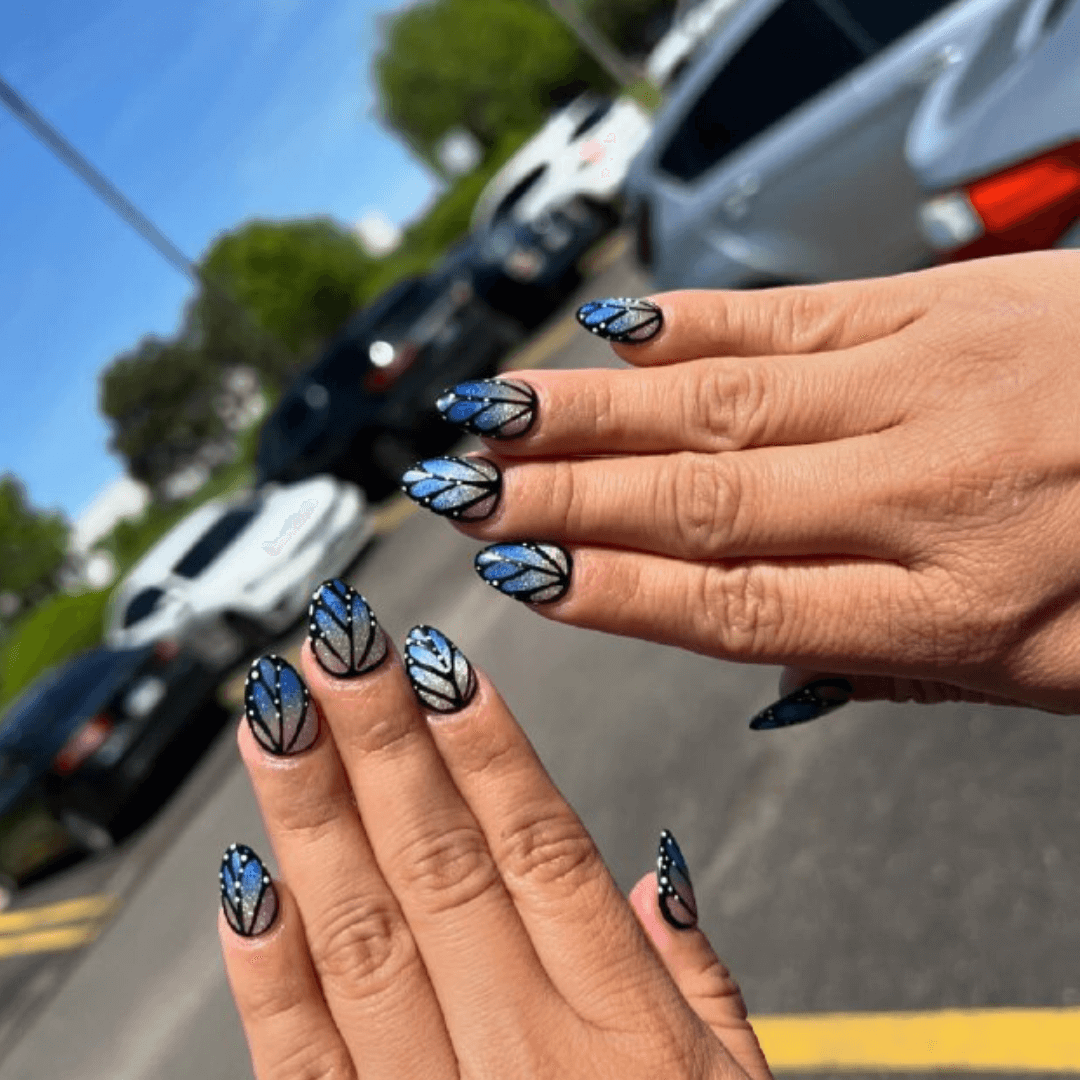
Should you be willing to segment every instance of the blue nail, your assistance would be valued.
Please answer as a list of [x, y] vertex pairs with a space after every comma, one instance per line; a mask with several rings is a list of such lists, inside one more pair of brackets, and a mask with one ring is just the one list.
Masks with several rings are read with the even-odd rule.
[[549, 603], [560, 599], [569, 588], [572, 569], [572, 558], [568, 551], [557, 544], [522, 541], [524, 542], [496, 544], [482, 550], [476, 556], [474, 562], [475, 569], [482, 579], [506, 595], [526, 603]]
[[261, 859], [252, 849], [244, 845], [233, 843], [226, 851], [222, 861], [219, 876], [222, 908], [231, 928], [242, 937], [252, 937], [264, 933], [274, 922], [278, 912], [278, 899], [275, 887]]
[[677, 929], [690, 929], [697, 925], [698, 915], [696, 901], [686, 861], [676, 840], [670, 831], [662, 830], [660, 838], [657, 866], [658, 903], [661, 913], [667, 922]]
[[649, 340], [659, 332], [664, 321], [661, 308], [650, 300], [627, 298], [607, 298], [587, 302], [578, 309], [577, 316], [579, 323], [594, 334], [616, 343], [639, 343]]
[[822, 678], [807, 684], [788, 694], [754, 716], [749, 723], [751, 730], [771, 730], [811, 721], [834, 711], [850, 701], [853, 691], [853, 685], [845, 678]]
[[537, 395], [529, 385], [518, 380], [490, 379], [462, 383], [443, 393], [436, 401], [436, 407], [445, 420], [482, 437], [497, 439], [509, 439], [523, 436], [532, 428], [537, 412]]
[[443, 634], [433, 627], [420, 625], [410, 630], [406, 640], [404, 654], [406, 671], [415, 693], [428, 708], [441, 713], [456, 712], [466, 707], [475, 695], [477, 688], [476, 676], [471, 665], [460, 649]]
[[482, 458], [437, 457], [419, 462], [408, 469], [402, 477], [402, 489], [414, 502], [438, 514], [455, 520], [476, 521], [487, 518], [495, 511], [501, 495], [502, 479], [500, 470], [491, 462]]
[[372, 671], [386, 659], [389, 650], [386, 636], [366, 600], [339, 578], [322, 583], [309, 605], [309, 638], [314, 656], [327, 673], [340, 678], [355, 678]]
[[244, 690], [245, 715], [254, 737], [269, 753], [282, 756], [298, 753], [310, 747], [318, 736], [318, 714], [305, 684], [293, 666], [279, 656], [269, 655], [256, 660], [249, 671]]

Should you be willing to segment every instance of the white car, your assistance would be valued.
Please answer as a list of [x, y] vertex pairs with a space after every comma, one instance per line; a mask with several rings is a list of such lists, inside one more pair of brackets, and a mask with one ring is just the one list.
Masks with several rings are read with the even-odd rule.
[[181, 521], [150, 550], [114, 591], [107, 617], [106, 643], [117, 648], [138, 647], [167, 637], [181, 643], [217, 670], [227, 669], [247, 651], [277, 636], [302, 616], [317, 585], [341, 572], [352, 562], [373, 534], [374, 524], [360, 488], [329, 476], [319, 476], [289, 485], [270, 484], [238, 496], [211, 500]]
[[683, 13], [677, 11], [674, 23], [651, 51], [646, 62], [646, 74], [653, 83], [662, 89], [667, 89], [674, 84], [689, 64], [698, 46], [719, 28], [735, 11], [744, 0], [701, 0]]
[[514, 154], [491, 180], [478, 199], [473, 213], [472, 227], [479, 230], [507, 217], [525, 224], [543, 223], [544, 216], [578, 202], [611, 208], [619, 196], [631, 162], [650, 135], [653, 126], [650, 115], [631, 98], [612, 99], [588, 92], [553, 114], [540, 131]]

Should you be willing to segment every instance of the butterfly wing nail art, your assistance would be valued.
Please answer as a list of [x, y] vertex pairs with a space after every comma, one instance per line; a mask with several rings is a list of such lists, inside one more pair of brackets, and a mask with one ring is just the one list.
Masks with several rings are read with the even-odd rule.
[[338, 578], [322, 584], [314, 595], [309, 608], [309, 637], [313, 654], [326, 672], [340, 678], [353, 678], [366, 674], [380, 665], [388, 656], [388, 643], [384, 632], [370, 607], [362, 596]]
[[522, 541], [524, 542], [495, 544], [478, 552], [474, 562], [475, 568], [483, 580], [506, 595], [527, 603], [549, 603], [560, 599], [569, 587], [572, 568], [572, 558], [567, 550], [556, 544]]
[[517, 438], [527, 433], [535, 421], [537, 410], [537, 397], [535, 391], [527, 384], [518, 380], [490, 379], [462, 383], [443, 393], [436, 401], [436, 407], [446, 420], [482, 437], [501, 439]]
[[663, 830], [660, 837], [657, 867], [658, 901], [662, 915], [668, 923], [678, 929], [689, 929], [697, 925], [698, 919], [697, 906], [687, 864], [679, 846], [673, 835], [667, 830]]
[[219, 881], [222, 907], [230, 927], [242, 937], [252, 937], [265, 932], [273, 923], [278, 913], [278, 902], [276, 890], [266, 869], [258, 855], [248, 846], [233, 843], [225, 852], [219, 873]]
[[580, 324], [594, 334], [616, 343], [641, 343], [655, 336], [662, 328], [663, 316], [660, 307], [650, 300], [629, 298], [608, 298], [587, 302], [578, 309], [577, 317]]
[[270, 654], [255, 661], [248, 673], [244, 689], [245, 715], [255, 739], [270, 753], [281, 756], [298, 753], [310, 747], [318, 736], [318, 714], [305, 684], [291, 664], [279, 657]]
[[468, 705], [476, 693], [477, 682], [474, 670], [468, 660], [457, 646], [438, 630], [429, 626], [416, 626], [409, 632], [404, 649], [406, 671], [416, 694], [428, 708], [441, 713], [456, 712]]
[[422, 461], [411, 467], [402, 477], [402, 489], [415, 502], [436, 513], [454, 520], [477, 521], [489, 517], [495, 510], [501, 494], [501, 471], [491, 462], [482, 458], [439, 457]]

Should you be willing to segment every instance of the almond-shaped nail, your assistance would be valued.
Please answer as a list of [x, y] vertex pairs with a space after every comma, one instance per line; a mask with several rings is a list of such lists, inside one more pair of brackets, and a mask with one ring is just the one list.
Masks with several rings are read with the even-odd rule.
[[309, 607], [309, 638], [313, 655], [327, 673], [338, 678], [357, 678], [373, 670], [383, 663], [389, 652], [388, 641], [372, 610], [363, 596], [339, 579], [333, 579], [322, 584], [315, 592]]
[[440, 631], [433, 627], [421, 625], [410, 630], [405, 643], [404, 656], [406, 672], [416, 695], [427, 708], [440, 713], [458, 712], [470, 703], [477, 690], [477, 679], [471, 664], [458, 647]]
[[524, 436], [532, 427], [537, 417], [537, 396], [532, 387], [522, 381], [509, 379], [490, 379], [472, 381], [459, 384], [441, 394], [436, 402], [436, 407], [445, 420], [481, 437], [495, 439], [510, 439]]
[[255, 661], [248, 673], [244, 690], [245, 716], [254, 737], [265, 750], [277, 756], [287, 756], [307, 750], [316, 740], [319, 726], [318, 713], [303, 679], [289, 662], [275, 655], [267, 655]]
[[436, 457], [416, 463], [402, 475], [401, 484], [403, 492], [415, 502], [437, 514], [451, 519], [469, 522], [482, 520], [491, 516], [497, 507], [502, 491], [502, 473], [494, 463], [483, 458]]
[[645, 342], [658, 334], [663, 324], [663, 316], [661, 308], [651, 300], [630, 298], [606, 298], [587, 302], [578, 309], [577, 318], [580, 324], [589, 331], [610, 341], [623, 344], [633, 344]]
[[219, 873], [219, 880], [222, 909], [231, 928], [240, 936], [253, 937], [266, 932], [275, 921], [278, 911], [278, 896], [270, 876], [261, 859], [249, 846], [233, 843], [225, 852]]
[[687, 864], [680, 848], [672, 833], [664, 829], [660, 836], [657, 867], [658, 905], [665, 920], [673, 927], [680, 930], [691, 929], [697, 925], [698, 915], [696, 900]]
[[838, 709], [850, 701], [854, 688], [848, 679], [837, 677], [817, 679], [791, 692], [754, 716], [749, 723], [751, 730], [773, 730], [814, 720]]
[[562, 599], [570, 585], [573, 563], [570, 552], [558, 544], [527, 541], [491, 545], [480, 551], [474, 559], [475, 569], [483, 580], [506, 595], [526, 603], [549, 603]]

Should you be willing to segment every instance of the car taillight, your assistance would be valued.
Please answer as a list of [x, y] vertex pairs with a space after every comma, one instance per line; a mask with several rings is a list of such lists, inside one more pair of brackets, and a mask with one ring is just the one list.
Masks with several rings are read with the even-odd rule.
[[927, 240], [941, 252], [942, 261], [953, 261], [1051, 247], [1080, 215], [1080, 142], [1073, 142], [928, 201], [920, 209], [920, 223]]
[[85, 723], [70, 736], [53, 760], [53, 771], [60, 775], [68, 775], [77, 769], [102, 746], [112, 733], [113, 723], [109, 716], [102, 714], [92, 718]]
[[179, 655], [180, 649], [179, 643], [173, 639], [163, 638], [154, 643], [153, 650], [153, 655], [157, 666], [163, 666], [171, 662]]
[[653, 257], [651, 229], [651, 213], [649, 203], [643, 200], [637, 204], [635, 212], [635, 220], [636, 257], [641, 266], [647, 268], [651, 268]]
[[371, 365], [363, 377], [363, 388], [372, 392], [380, 392], [386, 390], [415, 360], [418, 354], [418, 347], [412, 343], [405, 343], [396, 347], [390, 362], [381, 366]]

